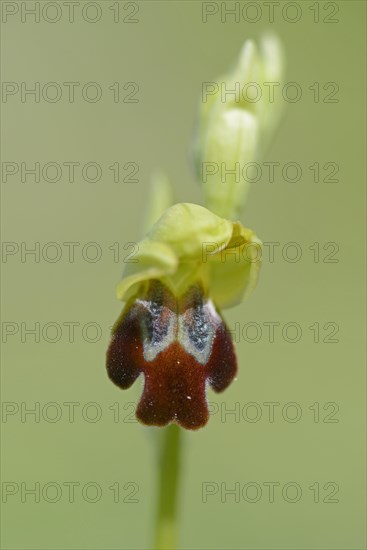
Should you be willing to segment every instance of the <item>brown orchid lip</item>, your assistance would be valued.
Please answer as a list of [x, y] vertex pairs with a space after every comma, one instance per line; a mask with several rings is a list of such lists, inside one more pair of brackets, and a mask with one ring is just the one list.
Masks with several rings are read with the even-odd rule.
[[147, 288], [128, 303], [115, 327], [107, 353], [107, 369], [110, 379], [123, 390], [129, 388], [142, 372], [144, 376], [144, 390], [136, 411], [137, 418], [146, 425], [163, 426], [174, 422], [185, 428], [194, 430], [204, 426], [207, 422], [209, 416], [206, 398], [206, 383], [210, 385], [214, 391], [221, 392], [230, 384], [237, 372], [237, 362], [233, 343], [226, 325], [210, 299], [205, 296], [202, 288], [198, 285], [190, 287], [179, 299], [159, 280], [151, 280]]

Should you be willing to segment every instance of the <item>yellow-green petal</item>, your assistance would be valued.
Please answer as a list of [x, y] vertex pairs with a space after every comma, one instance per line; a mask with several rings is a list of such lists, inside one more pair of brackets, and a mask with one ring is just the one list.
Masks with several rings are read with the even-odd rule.
[[117, 288], [117, 297], [125, 301], [137, 294], [142, 284], [151, 279], [160, 279], [177, 295], [181, 295], [190, 286], [199, 282], [219, 307], [230, 307], [237, 304], [252, 291], [256, 283], [260, 265], [261, 245], [255, 234], [238, 222], [232, 222], [216, 215], [203, 207], [188, 203], [179, 203], [167, 209], [145, 238], [139, 243], [137, 252], [126, 265], [123, 276]]
[[155, 241], [156, 242], [146, 239], [138, 243], [138, 251], [126, 266], [123, 274], [123, 278], [119, 283], [116, 290], [117, 298], [124, 301], [130, 298], [137, 290], [138, 285], [146, 280], [172, 275], [176, 272], [178, 265], [178, 258], [172, 249], [166, 243]]
[[148, 234], [148, 239], [164, 243], [170, 247], [179, 259], [184, 260], [190, 259], [200, 261], [202, 255], [203, 243], [208, 242], [214, 242], [218, 244], [218, 249], [224, 248], [231, 237], [233, 229], [232, 222], [219, 217], [203, 207], [195, 204], [187, 203], [180, 203], [168, 208]]
[[219, 307], [224, 308], [232, 307], [240, 303], [250, 295], [256, 286], [261, 265], [261, 243], [253, 233], [248, 230], [244, 230], [252, 235], [247, 234], [245, 243], [232, 247], [226, 249], [211, 262], [209, 264], [208, 278], [210, 279], [210, 293], [214, 301]]

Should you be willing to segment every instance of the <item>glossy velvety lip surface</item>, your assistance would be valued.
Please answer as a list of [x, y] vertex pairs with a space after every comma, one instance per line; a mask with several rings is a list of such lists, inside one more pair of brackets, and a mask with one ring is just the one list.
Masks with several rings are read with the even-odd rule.
[[129, 388], [142, 372], [144, 376], [144, 390], [136, 411], [137, 418], [146, 425], [164, 426], [174, 421], [186, 429], [196, 429], [202, 427], [207, 423], [209, 415], [206, 399], [206, 382], [217, 392], [222, 392], [230, 383], [237, 373], [237, 361], [232, 340], [222, 318], [210, 300], [204, 296], [203, 289], [198, 285], [192, 286], [178, 299], [160, 280], [152, 280], [144, 291], [128, 303], [114, 330], [107, 354], [107, 369], [110, 379], [123, 390]]

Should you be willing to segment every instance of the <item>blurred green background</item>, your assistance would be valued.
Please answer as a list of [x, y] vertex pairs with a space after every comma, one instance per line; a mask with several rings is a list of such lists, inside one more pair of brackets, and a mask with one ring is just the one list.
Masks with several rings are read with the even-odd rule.
[[[188, 154], [202, 83], [216, 78], [233, 64], [245, 38], [255, 38], [269, 28], [277, 32], [285, 45], [288, 81], [300, 83], [302, 100], [287, 104], [283, 121], [264, 161], [299, 163], [303, 176], [295, 183], [286, 182], [279, 171], [273, 184], [264, 177], [252, 186], [242, 221], [266, 242], [278, 242], [273, 263], [266, 254], [258, 288], [248, 302], [224, 313], [231, 328], [247, 326], [248, 332], [237, 344], [240, 366], [238, 380], [222, 395], [209, 394], [214, 413], [207, 427], [196, 433], [186, 433], [181, 504], [181, 549], [365, 549], [364, 475], [365, 471], [364, 284], [364, 251], [365, 57], [365, 2], [295, 2], [303, 12], [298, 22], [289, 22], [297, 13], [281, 1], [271, 24], [267, 4], [261, 1], [258, 22], [253, 5], [237, 23], [230, 15], [222, 23], [220, 11], [202, 22], [202, 3], [189, 1], [121, 3], [104, 0], [82, 13], [77, 5], [73, 24], [62, 1], [60, 21], [48, 22], [60, 13], [51, 4], [37, 22], [21, 13], [21, 2], [2, 2], [2, 79], [4, 83], [59, 83], [63, 96], [55, 103], [15, 93], [2, 98], [3, 171], [13, 162], [20, 172], [2, 180], [2, 233], [3, 245], [2, 327], [3, 331], [2, 372], [2, 547], [8, 549], [150, 549], [155, 509], [156, 455], [152, 431], [134, 422], [132, 403], [140, 397], [141, 383], [122, 393], [106, 377], [104, 362], [110, 328], [121, 310], [113, 292], [130, 249], [123, 246], [140, 238], [152, 171], [165, 169], [174, 184], [177, 200], [200, 201], [200, 190], [193, 177]], [[57, 182], [20, 177], [21, 164], [79, 162], [72, 184], [65, 166]], [[137, 103], [114, 102], [111, 86], [118, 81], [122, 100], [133, 88], [123, 89], [127, 82], [138, 82]], [[103, 91], [100, 101], [92, 103], [82, 98], [81, 89], [88, 82], [97, 82]], [[296, 241], [303, 256], [293, 264], [282, 256], [283, 246]], [[292, 344], [281, 333], [287, 323], [297, 323], [303, 334]], [[324, 182], [326, 162], [338, 163], [338, 182]], [[337, 103], [324, 103], [327, 82], [338, 83]], [[103, 173], [93, 184], [93, 167], [85, 178], [81, 169], [87, 162], [97, 162]], [[41, 258], [21, 255], [22, 246], [33, 247], [40, 242]], [[121, 181], [131, 170], [127, 162], [138, 164], [137, 182]], [[69, 102], [65, 82], [78, 82], [74, 103]], [[320, 101], [315, 103], [309, 86], [320, 82]], [[110, 165], [120, 163], [121, 179], [115, 184]], [[278, 323], [273, 344], [268, 339], [268, 322]], [[316, 184], [309, 166], [320, 163], [320, 181]], [[66, 242], [75, 242], [75, 261], [70, 263]], [[24, 330], [40, 323], [39, 341]], [[39, 483], [39, 502], [25, 491]], [[102, 258], [92, 263], [95, 248], [84, 245], [96, 242]], [[70, 482], [76, 482], [74, 502], [69, 502]], [[269, 500], [269, 482], [275, 482], [274, 503]], [[70, 323], [77, 323], [73, 343], [69, 336]], [[60, 261], [46, 261], [62, 249]], [[24, 410], [39, 407], [39, 418]], [[335, 328], [334, 342], [325, 342]], [[119, 242], [120, 260], [113, 258]], [[274, 422], [268, 415], [274, 402]], [[75, 407], [73, 423], [68, 411]], [[313, 255], [319, 246], [319, 262]], [[319, 343], [314, 333], [319, 325]]]

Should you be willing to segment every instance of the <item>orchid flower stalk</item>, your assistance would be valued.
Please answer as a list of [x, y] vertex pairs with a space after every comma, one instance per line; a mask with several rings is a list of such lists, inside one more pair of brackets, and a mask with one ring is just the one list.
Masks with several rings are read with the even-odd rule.
[[[216, 392], [223, 392], [236, 376], [238, 368], [235, 346], [222, 315], [222, 309], [238, 305], [254, 291], [260, 270], [261, 242], [253, 231], [237, 220], [247, 192], [246, 182], [238, 183], [232, 176], [226, 184], [217, 176], [202, 182], [205, 206], [189, 203], [170, 204], [171, 193], [166, 179], [158, 176], [154, 181], [155, 192], [150, 219], [153, 224], [139, 243], [135, 263], [127, 264], [117, 288], [117, 296], [125, 305], [113, 328], [111, 340], [107, 353], [107, 372], [113, 383], [123, 390], [129, 389], [140, 376], [144, 376], [144, 389], [136, 411], [137, 420], [146, 425], [165, 428], [160, 457], [160, 487], [156, 529], [155, 549], [176, 548], [177, 541], [176, 524], [177, 496], [180, 458], [179, 447], [181, 428], [196, 430], [204, 427], [209, 419], [206, 392], [208, 385]], [[254, 161], [273, 134], [280, 112], [279, 106], [264, 100], [255, 104], [244, 100], [239, 102], [225, 101], [216, 92], [201, 106], [194, 148], [197, 177], [202, 181], [202, 167], [204, 162], [233, 164]], [[246, 41], [235, 69], [223, 80], [229, 85], [281, 78], [282, 68], [281, 46], [275, 37], [264, 37], [259, 48], [251, 41]]]

